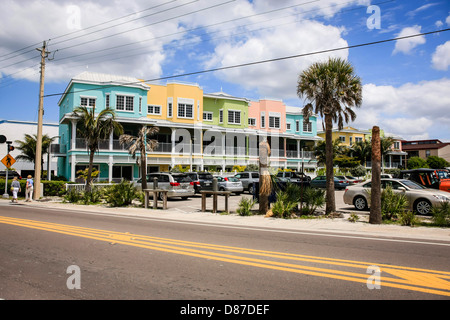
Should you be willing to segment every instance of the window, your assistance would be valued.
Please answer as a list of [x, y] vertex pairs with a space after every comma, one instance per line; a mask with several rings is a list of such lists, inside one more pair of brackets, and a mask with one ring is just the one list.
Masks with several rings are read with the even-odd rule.
[[340, 143], [341, 142], [345, 142], [346, 141], [346, 137], [344, 136], [339, 136]]
[[395, 149], [399, 150], [400, 148], [400, 142], [399, 141], [395, 141], [394, 144], [394, 149]]
[[279, 129], [280, 127], [280, 117], [270, 116], [269, 117], [269, 128], [274, 128]]
[[300, 131], [299, 120], [296, 120], [296, 132], [299, 132]]
[[309, 120], [308, 122], [303, 121], [303, 132], [312, 132], [312, 124]]
[[248, 118], [248, 125], [251, 126], [256, 126], [256, 118]]
[[213, 112], [203, 112], [203, 120], [206, 121], [212, 121], [213, 119]]
[[265, 128], [265, 114], [263, 111], [261, 114], [261, 128]]
[[148, 105], [148, 114], [161, 115], [161, 106], [153, 105]]
[[96, 98], [88, 97], [81, 97], [81, 106], [88, 107], [95, 107], [95, 104]]
[[142, 97], [139, 97], [139, 113], [143, 112], [142, 111]]
[[173, 115], [173, 98], [169, 98], [168, 100], [167, 107], [167, 117], [170, 117], [170, 119]]
[[426, 150], [425, 152], [425, 156], [428, 158], [431, 154], [431, 151], [430, 150]]
[[291, 123], [286, 123], [286, 130], [291, 130]]
[[117, 110], [128, 111], [133, 111], [134, 109], [134, 97], [132, 96], [128, 96], [118, 95], [117, 98], [116, 104], [116, 108]]
[[105, 107], [108, 108], [110, 107], [110, 94], [106, 94], [105, 97]]
[[221, 110], [223, 109], [219, 110], [219, 123], [223, 123], [223, 110]]
[[362, 142], [363, 140], [363, 138], [361, 137], [355, 137], [355, 142]]
[[241, 123], [240, 116], [240, 111], [230, 110], [228, 110], [228, 123], [231, 124], [239, 124]]
[[193, 106], [192, 104], [180, 103], [178, 105], [178, 117], [181, 118], [193, 118]]

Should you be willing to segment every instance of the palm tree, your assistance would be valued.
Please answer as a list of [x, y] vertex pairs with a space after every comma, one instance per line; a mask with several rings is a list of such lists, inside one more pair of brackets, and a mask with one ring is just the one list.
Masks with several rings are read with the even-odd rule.
[[362, 140], [354, 143], [352, 147], [353, 154], [366, 168], [366, 165], [367, 159], [371, 157], [371, 142], [368, 140]]
[[297, 93], [300, 98], [305, 98], [310, 101], [303, 107], [303, 115], [306, 122], [311, 114], [318, 114], [325, 120], [326, 162], [326, 186], [327, 190], [326, 197], [326, 214], [334, 212], [336, 207], [335, 203], [333, 169], [333, 149], [332, 134], [333, 122], [337, 122], [339, 131], [343, 128], [344, 121], [354, 120], [357, 116], [351, 107], [360, 107], [362, 100], [362, 88], [361, 79], [355, 75], [354, 69], [349, 62], [339, 58], [331, 58], [326, 62], [313, 63], [309, 68], [303, 71], [299, 76], [297, 88]]
[[[326, 142], [322, 140], [322, 141], [317, 142], [313, 149], [314, 149], [314, 154], [317, 158], [318, 164], [325, 164], [326, 162]], [[333, 151], [333, 161], [337, 155], [338, 156], [342, 155], [346, 153], [346, 147], [341, 145], [339, 138], [338, 138], [333, 141], [332, 149]]]
[[153, 139], [148, 139], [148, 137], [155, 134], [160, 131], [158, 127], [152, 127], [142, 126], [138, 133], [137, 137], [132, 135], [124, 134], [119, 137], [119, 142], [122, 144], [127, 146], [130, 154], [132, 155], [133, 159], [136, 158], [136, 154], [139, 150], [140, 156], [135, 160], [140, 167], [141, 173], [141, 182], [142, 190], [147, 189], [146, 168], [146, 150], [153, 151], [158, 145], [158, 141]]
[[[17, 160], [21, 160], [35, 163], [37, 139], [37, 135], [25, 134], [24, 141], [18, 140], [14, 142], [18, 144], [17, 149], [21, 151], [21, 154], [16, 157]], [[41, 166], [41, 174], [43, 171], [43, 155], [47, 153], [51, 143], [53, 142], [56, 137], [50, 137], [46, 134], [42, 136], [42, 149], [41, 156], [42, 154]]]
[[382, 161], [382, 172], [384, 172], [385, 160], [386, 155], [391, 151], [392, 147], [393, 144], [395, 140], [391, 137], [383, 137], [381, 138], [380, 139], [380, 145]]
[[74, 115], [78, 117], [77, 128], [77, 133], [85, 140], [87, 148], [89, 152], [89, 164], [86, 182], [86, 191], [91, 191], [92, 171], [95, 152], [99, 150], [99, 143], [101, 140], [109, 138], [110, 134], [114, 132], [119, 135], [123, 133], [123, 126], [115, 120], [115, 113], [112, 109], [108, 108], [101, 110], [96, 117], [95, 114], [95, 108], [82, 106], [73, 110]]

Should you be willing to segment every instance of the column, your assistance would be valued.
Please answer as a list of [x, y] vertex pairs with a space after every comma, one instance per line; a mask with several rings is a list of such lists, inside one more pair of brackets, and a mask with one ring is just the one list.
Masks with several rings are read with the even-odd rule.
[[72, 135], [71, 146], [71, 150], [77, 149], [76, 148], [76, 127], [77, 121], [75, 120], [71, 120], [72, 126]]
[[71, 182], [75, 182], [75, 177], [76, 171], [75, 173], [76, 159], [76, 155], [71, 155]]
[[112, 182], [113, 168], [113, 156], [111, 155], [109, 156], [108, 167], [108, 182], [110, 183]]
[[175, 165], [174, 152], [175, 154], [175, 145], [176, 129], [174, 128], [170, 128], [171, 130], [171, 144], [172, 142], [171, 151], [171, 167], [173, 168]]

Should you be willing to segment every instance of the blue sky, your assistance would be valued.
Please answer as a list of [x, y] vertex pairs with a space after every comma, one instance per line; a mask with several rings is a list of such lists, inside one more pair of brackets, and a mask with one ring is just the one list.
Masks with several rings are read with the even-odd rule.
[[[20, 1], [3, 0], [0, 4], [0, 119], [37, 121], [39, 82], [39, 56], [35, 48], [40, 46], [43, 40], [50, 40], [51, 61], [47, 61], [45, 95], [62, 93], [72, 77], [84, 71], [116, 74], [141, 78], [147, 80], [258, 61], [278, 58], [349, 46], [450, 28], [450, 4], [448, 0], [424, 1], [398, 0], [309, 0], [256, 1], [238, 0], [161, 0], [149, 2], [144, 0], [114, 1], [82, 1], [75, 4], [64, 0]], [[348, 59], [354, 66], [364, 85], [362, 107], [356, 110], [358, 119], [348, 125], [363, 129], [369, 129], [376, 125], [385, 131], [409, 139], [439, 138], [443, 141], [450, 141], [450, 31], [363, 47], [336, 51], [326, 54], [314, 55], [196, 75], [180, 77], [175, 80], [198, 83], [206, 94], [222, 90], [229, 94], [256, 100], [263, 98], [282, 99], [287, 105], [301, 107], [305, 102], [296, 95], [296, 83], [299, 73], [312, 63], [333, 56]], [[58, 95], [44, 99], [44, 121], [58, 122]]]

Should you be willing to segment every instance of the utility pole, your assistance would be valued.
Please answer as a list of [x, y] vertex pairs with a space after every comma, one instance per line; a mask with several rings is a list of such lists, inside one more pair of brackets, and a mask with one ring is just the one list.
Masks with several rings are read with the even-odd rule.
[[46, 49], [47, 49], [47, 44], [44, 40], [42, 48], [37, 48], [37, 50], [41, 52], [40, 88], [39, 97], [38, 120], [37, 136], [36, 147], [35, 170], [34, 191], [34, 199], [39, 199], [41, 192], [41, 175], [42, 153], [42, 137], [43, 115], [44, 111], [43, 106], [44, 85], [45, 67], [45, 63], [49, 53]]

